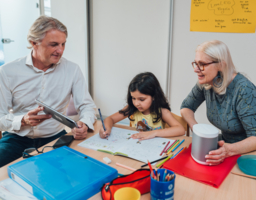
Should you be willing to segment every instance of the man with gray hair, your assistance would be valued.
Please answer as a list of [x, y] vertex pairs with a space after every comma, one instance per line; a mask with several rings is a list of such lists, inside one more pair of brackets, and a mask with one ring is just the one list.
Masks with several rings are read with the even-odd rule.
[[65, 114], [71, 95], [73, 96], [74, 104], [76, 109], [79, 114], [78, 128], [73, 128], [72, 131], [75, 139], [83, 139], [86, 137], [88, 128], [93, 129], [93, 124], [95, 121], [95, 105], [88, 91], [86, 82], [78, 65], [62, 57], [65, 47], [66, 39], [68, 34], [65, 26], [55, 18], [44, 16], [40, 16], [34, 23], [30, 29], [27, 37], [32, 51], [25, 57], [6, 64], [0, 67], [0, 131], [3, 131], [3, 137], [0, 141], [0, 167], [1, 167], [22, 156], [22, 152], [27, 148], [33, 147], [37, 148], [65, 134], [64, 125], [51, 118], [51, 116], [43, 113], [43, 108], [37, 106], [35, 99], [37, 99], [61, 113]]

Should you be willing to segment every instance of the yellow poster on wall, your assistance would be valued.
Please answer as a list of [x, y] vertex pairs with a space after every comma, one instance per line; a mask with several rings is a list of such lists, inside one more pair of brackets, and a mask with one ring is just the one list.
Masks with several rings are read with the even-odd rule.
[[255, 33], [256, 23], [256, 0], [191, 0], [191, 8], [190, 27], [190, 31], [209, 32], [220, 32], [241, 33]]

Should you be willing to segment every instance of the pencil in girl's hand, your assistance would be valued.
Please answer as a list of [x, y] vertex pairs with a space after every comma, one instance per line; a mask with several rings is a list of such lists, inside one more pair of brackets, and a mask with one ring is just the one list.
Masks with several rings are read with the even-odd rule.
[[[103, 118], [101, 114], [100, 108], [98, 108], [98, 110], [102, 124], [104, 131], [106, 131], [106, 129], [104, 123]], [[108, 139], [108, 136], [105, 138]]]
[[103, 127], [104, 131], [106, 131], [106, 129], [104, 123], [103, 118], [101, 114], [100, 108], [98, 108], [98, 110], [100, 117]]

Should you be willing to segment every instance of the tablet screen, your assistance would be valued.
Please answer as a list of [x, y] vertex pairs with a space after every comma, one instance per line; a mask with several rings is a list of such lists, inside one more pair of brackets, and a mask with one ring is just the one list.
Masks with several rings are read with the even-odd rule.
[[78, 127], [78, 126], [75, 121], [60, 113], [49, 106], [40, 101], [36, 99], [35, 101], [36, 101], [38, 105], [44, 107], [43, 113], [52, 115], [52, 119], [53, 118], [63, 124], [67, 126], [72, 129], [73, 128]]

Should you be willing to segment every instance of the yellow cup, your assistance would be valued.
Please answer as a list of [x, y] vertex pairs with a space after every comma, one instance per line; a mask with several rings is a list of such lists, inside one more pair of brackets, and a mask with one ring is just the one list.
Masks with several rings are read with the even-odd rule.
[[121, 188], [117, 190], [114, 194], [114, 200], [140, 200], [140, 196], [141, 196], [140, 192], [136, 189], [131, 187], [123, 187], [125, 188]]

